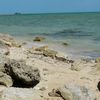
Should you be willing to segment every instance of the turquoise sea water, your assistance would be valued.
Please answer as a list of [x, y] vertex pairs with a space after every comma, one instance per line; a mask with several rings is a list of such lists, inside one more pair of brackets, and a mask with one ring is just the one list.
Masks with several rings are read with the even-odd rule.
[[[100, 13], [58, 13], [54, 14], [30, 14], [12, 15], [0, 15], [0, 32], [10, 34], [16, 37], [24, 39], [32, 40], [34, 36], [38, 36], [42, 35], [46, 37], [47, 39], [47, 43], [55, 44], [55, 47], [60, 50], [62, 49], [65, 52], [69, 52], [75, 55], [79, 55], [95, 57], [100, 57]], [[60, 45], [62, 42], [66, 42], [70, 44], [69, 45], [68, 47], [64, 47]]]

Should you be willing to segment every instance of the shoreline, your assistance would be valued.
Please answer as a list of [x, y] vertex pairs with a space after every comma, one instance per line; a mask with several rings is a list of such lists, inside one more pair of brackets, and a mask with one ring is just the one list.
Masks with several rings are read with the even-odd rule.
[[[37, 42], [33, 41], [33, 40], [36, 36], [31, 37], [31, 38], [29, 37], [28, 39], [27, 37], [23, 38], [15, 37], [17, 40], [26, 42], [27, 43], [26, 48], [28, 47], [31, 48], [33, 46], [39, 47], [43, 46], [47, 46], [52, 49], [59, 52], [63, 52], [65, 55], [69, 55], [69, 57], [74, 58], [89, 58], [94, 59], [98, 57], [100, 57], [100, 53], [99, 53], [100, 51], [96, 50], [95, 49], [91, 44], [92, 44], [92, 40], [91, 42], [90, 40], [86, 42], [83, 44], [82, 43], [82, 42], [81, 40], [81, 44], [80, 41], [73, 40], [69, 39], [67, 39], [67, 41], [56, 39], [54, 41], [54, 39], [50, 37], [51, 38], [39, 35], [37, 35], [38, 36], [47, 38], [46, 39], [45, 41]], [[69, 45], [64, 45], [63, 43], [67, 43]], [[84, 46], [82, 48], [82, 44]], [[80, 43], [80, 45], [78, 44]], [[89, 44], [86, 44], [87, 43]], [[98, 48], [99, 50], [99, 47]]]

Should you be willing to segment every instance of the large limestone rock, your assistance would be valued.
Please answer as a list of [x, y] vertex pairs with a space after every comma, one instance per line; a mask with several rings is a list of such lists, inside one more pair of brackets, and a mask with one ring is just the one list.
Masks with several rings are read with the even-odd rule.
[[62, 87], [57, 90], [58, 92], [56, 93], [59, 93], [64, 100], [97, 100], [96, 98], [96, 94], [95, 91], [91, 90], [92, 89], [86, 86], [81, 86], [73, 85], [69, 84], [71, 85], [66, 85]]
[[8, 71], [10, 75], [13, 79], [14, 81], [14, 85], [20, 87], [32, 87], [39, 83], [40, 79], [40, 74], [38, 69], [36, 68], [34, 68], [31, 66], [26, 65], [25, 61], [11, 60], [9, 65], [5, 66], [8, 68], [6, 68]]
[[0, 54], [7, 55], [9, 54], [9, 50], [7, 46], [1, 41], [0, 42]]
[[16, 88], [10, 87], [12, 88], [7, 88], [3, 90], [0, 94], [0, 100], [44, 100], [39, 94], [38, 92], [32, 89], [28, 89], [24, 88], [25, 89], [21, 88]]
[[0, 84], [8, 87], [12, 86], [13, 84], [12, 78], [6, 74], [2, 72], [0, 72]]

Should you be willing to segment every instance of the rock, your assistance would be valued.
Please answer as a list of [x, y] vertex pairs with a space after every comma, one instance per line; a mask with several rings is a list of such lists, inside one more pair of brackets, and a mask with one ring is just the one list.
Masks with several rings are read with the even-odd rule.
[[10, 53], [8, 48], [1, 40], [0, 42], [0, 54], [7, 55]]
[[32, 54], [34, 53], [35, 49], [35, 47], [32, 47], [28, 49], [28, 52]]
[[97, 85], [98, 90], [100, 91], [100, 80]]
[[0, 41], [1, 41], [6, 45], [9, 47], [21, 47], [21, 44], [19, 42], [15, 41], [15, 40], [12, 36], [5, 34], [0, 34]]
[[100, 63], [100, 58], [96, 58], [95, 61], [95, 63]]
[[78, 71], [82, 70], [81, 69], [81, 62], [79, 61], [75, 61], [75, 62], [71, 64], [71, 70]]
[[54, 89], [52, 91], [48, 93], [49, 96], [54, 97], [61, 97], [61, 96], [58, 90]]
[[66, 54], [59, 53], [57, 54], [56, 55], [56, 59], [60, 61], [65, 61], [63, 62], [67, 61], [67, 59], [65, 55]]
[[43, 53], [43, 55], [48, 57], [55, 58], [58, 52], [53, 50], [47, 49], [49, 50], [45, 50]]
[[3, 90], [1, 95], [0, 96], [0, 100], [44, 100], [44, 99], [40, 97], [39, 93], [33, 89], [29, 89], [23, 88], [25, 89], [21, 88], [9, 87], [11, 88], [7, 88]]
[[97, 71], [100, 71], [100, 63], [95, 64], [93, 67], [96, 68]]
[[11, 69], [7, 71], [9, 71], [9, 73], [13, 79], [14, 81], [14, 85], [18, 87], [32, 87], [36, 85], [40, 82], [40, 74], [38, 69], [36, 68], [34, 68], [31, 66], [26, 65], [25, 61], [20, 61], [22, 60], [18, 61], [20, 60], [11, 60], [9, 65], [5, 66], [9, 69]]
[[40, 42], [46, 39], [43, 37], [35, 37], [34, 41], [36, 41]]
[[12, 78], [8, 75], [7, 76], [8, 73], [8, 71], [7, 73], [5, 67], [7, 63], [8, 65], [10, 60], [3, 55], [0, 55], [0, 84], [3, 85], [7, 86], [8, 87], [12, 86], [13, 84]]
[[47, 89], [44, 87], [42, 87], [38, 90], [45, 91]]
[[62, 44], [65, 46], [68, 46], [68, 43], [63, 42]]
[[12, 86], [13, 84], [12, 78], [6, 74], [2, 72], [0, 72], [0, 84], [8, 87]]
[[71, 64], [71, 70], [78, 71], [82, 70], [81, 69], [79, 65]]
[[10, 63], [8, 62], [10, 61], [6, 56], [2, 55], [0, 55], [0, 72], [6, 73], [5, 69], [5, 65]]
[[37, 48], [34, 50], [42, 52], [46, 50], [48, 50], [48, 46], [44, 46]]
[[69, 84], [71, 85], [65, 85], [57, 90], [58, 92], [56, 93], [59, 93], [64, 100], [97, 100], [95, 91], [91, 90], [91, 88], [86, 86], [81, 86], [73, 85]]

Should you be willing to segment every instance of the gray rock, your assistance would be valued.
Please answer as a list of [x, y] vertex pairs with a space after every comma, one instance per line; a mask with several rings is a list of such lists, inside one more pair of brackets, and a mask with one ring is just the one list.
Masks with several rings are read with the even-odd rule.
[[11, 60], [10, 63], [9, 67], [10, 69], [9, 73], [13, 79], [14, 81], [14, 83], [15, 85], [21, 87], [19, 86], [23, 87], [21, 86], [26, 87], [30, 87], [34, 86], [39, 83], [40, 79], [40, 74], [38, 69], [36, 68], [34, 68], [31, 66], [26, 65], [25, 61], [23, 61]]
[[58, 89], [58, 92], [64, 100], [98, 100], [96, 99], [96, 95], [95, 91], [91, 90], [91, 88], [84, 86], [79, 86], [73, 85], [69, 84], [71, 85], [66, 85], [61, 88]]
[[6, 74], [2, 72], [0, 72], [0, 84], [8, 87], [12, 86], [13, 84], [12, 78]]

